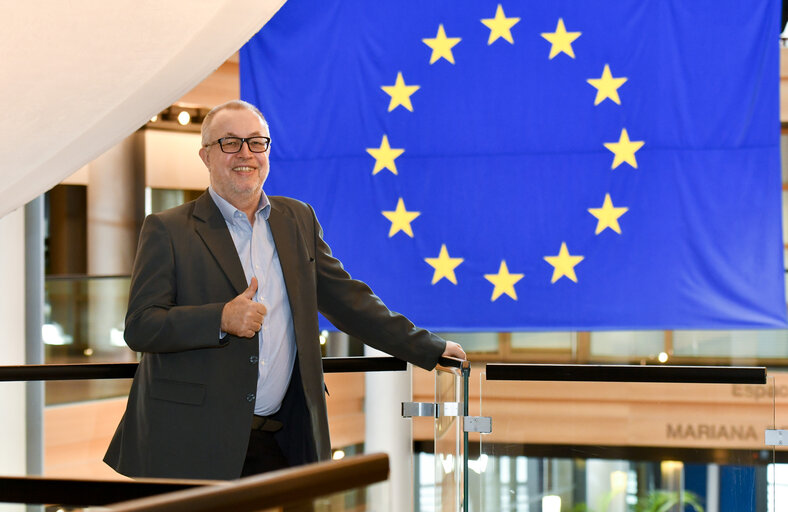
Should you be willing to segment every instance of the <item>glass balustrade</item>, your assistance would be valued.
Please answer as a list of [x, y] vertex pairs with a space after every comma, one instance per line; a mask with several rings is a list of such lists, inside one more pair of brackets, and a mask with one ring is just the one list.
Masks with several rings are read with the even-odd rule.
[[492, 434], [472, 434], [469, 465], [470, 511], [479, 512], [666, 512], [703, 511], [707, 512], [788, 511], [788, 482], [784, 463], [787, 452], [764, 444], [765, 430], [788, 424], [788, 412], [781, 403], [783, 386], [788, 389], [788, 374], [770, 376], [766, 384], [703, 384], [636, 382], [560, 382], [488, 380], [483, 364], [475, 368], [471, 388], [472, 413], [492, 417]]
[[370, 499], [371, 496], [388, 496], [390, 492], [390, 486], [388, 480], [361, 488], [353, 489], [346, 491], [315, 499], [312, 503], [312, 512], [377, 512], [381, 511], [381, 504], [374, 499]]
[[435, 494], [434, 511], [459, 511], [462, 493], [462, 435], [460, 418], [457, 416], [462, 396], [462, 377], [458, 368], [449, 368], [435, 372], [435, 402], [437, 406], [437, 415], [434, 422], [435, 456], [434, 462], [435, 480]]
[[772, 512], [788, 510], [788, 372], [784, 373], [775, 371], [769, 373], [775, 376], [769, 378], [774, 380], [773, 392], [771, 398], [774, 410], [774, 428], [783, 446], [773, 446], [774, 462], [768, 466], [766, 477], [768, 493], [767, 511]]
[[[45, 345], [45, 363], [52, 364], [115, 362], [137, 362], [137, 354], [127, 347], [123, 338], [124, 322], [128, 299], [129, 280], [127, 276], [79, 277], [47, 277], [45, 284], [44, 324], [41, 335]], [[46, 384], [46, 401], [47, 405], [79, 402], [127, 395], [131, 380], [110, 380], [65, 381]]]

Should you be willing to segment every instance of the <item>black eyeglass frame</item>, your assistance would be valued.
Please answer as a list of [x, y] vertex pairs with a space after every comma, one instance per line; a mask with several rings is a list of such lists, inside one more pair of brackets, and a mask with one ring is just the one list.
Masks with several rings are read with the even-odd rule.
[[[245, 141], [250, 152], [255, 153], [266, 153], [270, 148], [271, 142], [271, 138], [266, 136], [255, 136], [243, 138], [243, 137], [233, 137], [222, 137], [213, 142], [207, 144], [203, 147], [208, 147], [217, 144], [219, 144], [221, 151], [228, 154], [232, 154], [239, 153], [242, 149]], [[254, 151], [248, 142], [254, 139], [264, 139], [266, 143], [266, 148], [262, 151]], [[224, 142], [229, 139], [236, 141], [241, 141], [237, 151], [227, 151], [224, 147]]]

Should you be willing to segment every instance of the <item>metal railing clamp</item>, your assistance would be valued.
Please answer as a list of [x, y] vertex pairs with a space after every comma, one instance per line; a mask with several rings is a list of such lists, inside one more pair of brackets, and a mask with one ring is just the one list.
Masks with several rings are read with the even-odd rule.
[[492, 421], [491, 417], [477, 416], [464, 416], [463, 419], [464, 432], [475, 432], [488, 434], [492, 432]]
[[788, 445], [788, 430], [782, 429], [766, 429], [765, 432], [765, 445], [770, 446], [784, 446]]
[[414, 402], [402, 402], [402, 418], [421, 417], [431, 417], [435, 418], [444, 417], [456, 417], [460, 416], [459, 410], [460, 406], [459, 402], [428, 403]]

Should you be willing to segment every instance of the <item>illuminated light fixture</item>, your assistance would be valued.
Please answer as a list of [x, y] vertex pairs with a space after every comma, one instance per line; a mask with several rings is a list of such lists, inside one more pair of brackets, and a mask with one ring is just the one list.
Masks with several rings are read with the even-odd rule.
[[658, 356], [658, 360], [660, 363], [664, 363], [668, 361], [669, 357], [667, 353], [663, 351], [664, 352], [660, 352]]
[[612, 493], [618, 493], [626, 491], [628, 477], [627, 472], [621, 470], [611, 471], [610, 477], [611, 489]]
[[344, 458], [345, 456], [345, 452], [342, 450], [337, 450], [333, 453], [332, 458], [334, 460], [340, 460]]
[[561, 500], [560, 496], [554, 495], [546, 495], [542, 497], [542, 512], [561, 512]]
[[84, 348], [83, 354], [88, 357], [92, 356], [94, 352], [92, 348], [86, 348], [85, 350]]
[[191, 116], [188, 112], [184, 110], [179, 113], [177, 117], [178, 123], [183, 126], [184, 126], [188, 125], [191, 120]]
[[678, 472], [683, 470], [683, 462], [679, 461], [666, 460], [661, 462], [660, 466], [663, 473], [667, 473]]
[[42, 324], [42, 338], [45, 344], [50, 345], [67, 345], [73, 343], [73, 338], [71, 335], [65, 334], [62, 327], [58, 324], [50, 324]]
[[154, 123], [158, 121], [158, 115], [153, 115], [155, 116], [151, 117], [150, 122], [154, 122]]

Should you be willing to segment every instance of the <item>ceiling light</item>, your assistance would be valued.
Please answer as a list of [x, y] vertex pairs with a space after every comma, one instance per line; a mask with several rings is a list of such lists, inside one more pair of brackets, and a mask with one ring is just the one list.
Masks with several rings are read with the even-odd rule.
[[184, 126], [188, 125], [191, 119], [191, 115], [186, 111], [181, 111], [178, 115], [177, 119], [179, 124], [183, 125]]

